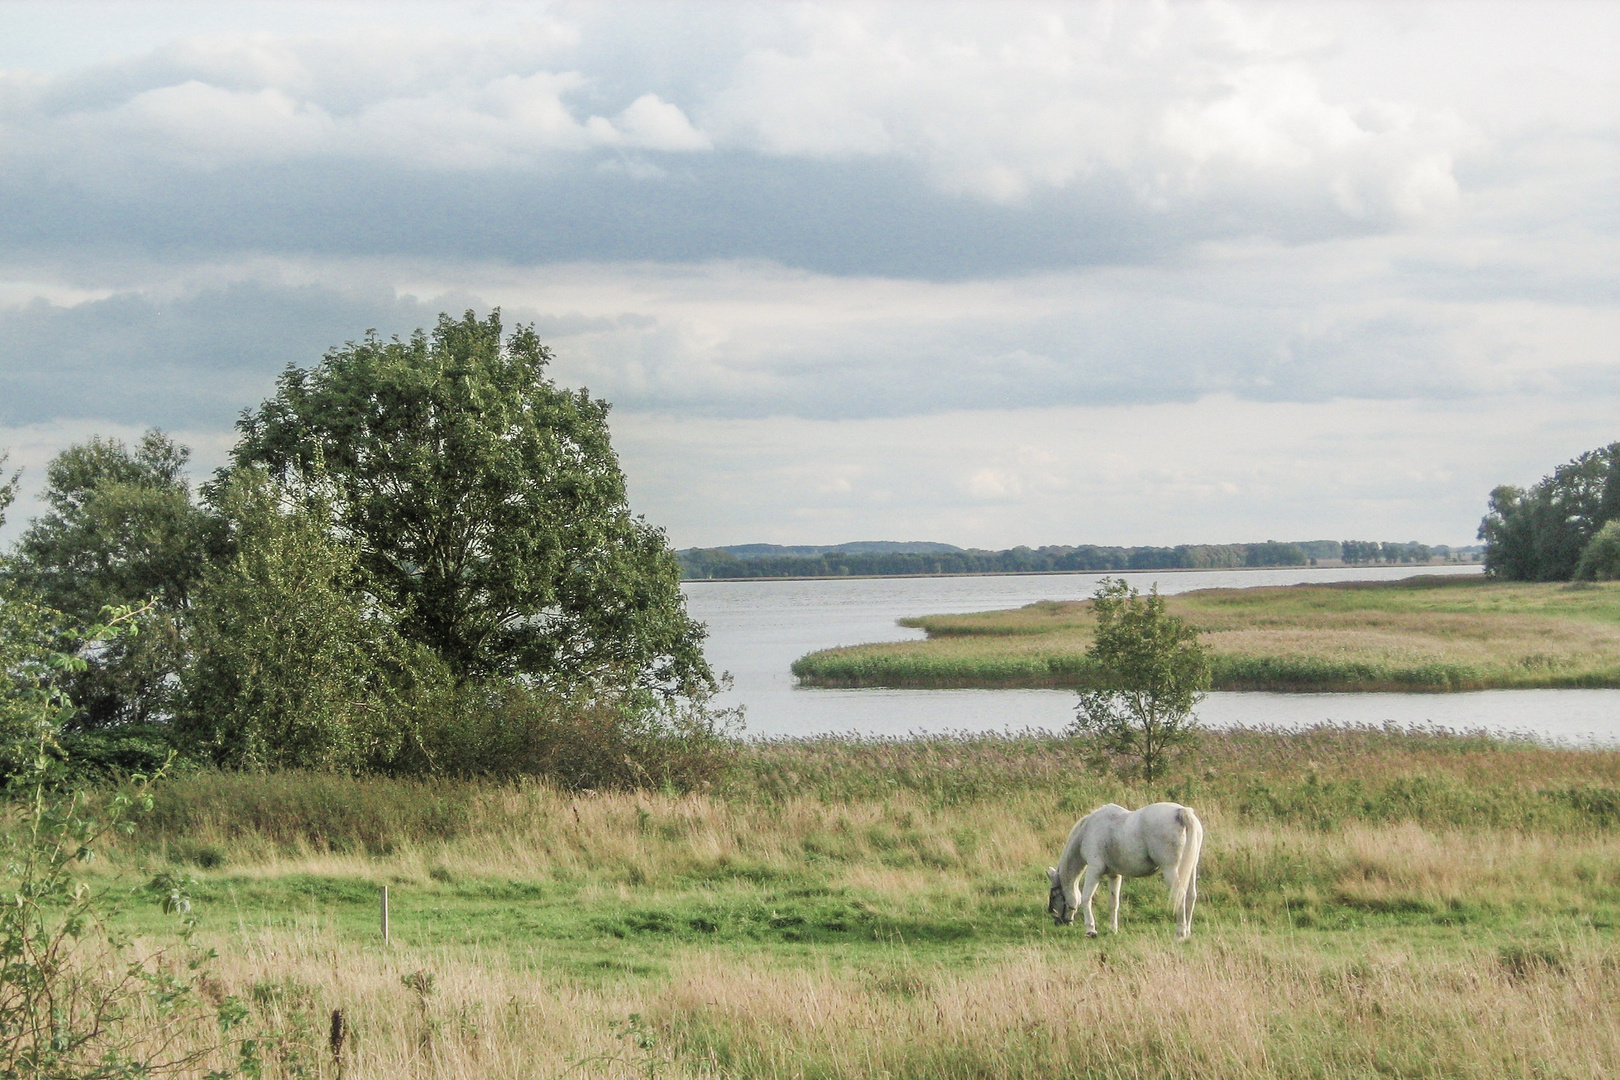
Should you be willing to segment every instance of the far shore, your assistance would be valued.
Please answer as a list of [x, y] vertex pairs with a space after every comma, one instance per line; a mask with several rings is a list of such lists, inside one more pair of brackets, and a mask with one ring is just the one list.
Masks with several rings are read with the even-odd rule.
[[815, 581], [822, 580], [868, 580], [906, 578], [1032, 577], [1045, 576], [1116, 576], [1152, 574], [1211, 573], [1262, 571], [1345, 569], [1409, 569], [1420, 574], [1424, 569], [1447, 566], [1475, 566], [1483, 569], [1483, 564], [1476, 561], [1454, 560], [1435, 560], [1428, 563], [1347, 563], [1340, 560], [1322, 560], [1314, 564], [1230, 567], [1193, 567], [1093, 570], [983, 571], [952, 573], [884, 574], [841, 574], [681, 578], [682, 583], [701, 582]]

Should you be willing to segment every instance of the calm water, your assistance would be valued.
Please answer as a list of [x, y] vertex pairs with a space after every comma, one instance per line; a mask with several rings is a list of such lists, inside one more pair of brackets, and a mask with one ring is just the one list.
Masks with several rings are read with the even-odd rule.
[[[925, 732], [1060, 729], [1071, 719], [1076, 695], [1066, 690], [843, 690], [798, 688], [789, 671], [792, 660], [814, 649], [869, 642], [921, 639], [924, 633], [895, 625], [903, 616], [1016, 607], [1043, 599], [1062, 600], [1089, 598], [1102, 575], [1009, 576], [684, 583], [690, 612], [709, 626], [708, 655], [715, 668], [731, 672], [735, 685], [722, 704], [746, 706], [749, 734], [763, 736], [850, 733], [893, 735]], [[1199, 708], [1201, 720], [1216, 727], [1236, 724], [1294, 726], [1319, 722], [1412, 723], [1533, 733], [1571, 742], [1620, 742], [1620, 690], [1559, 690], [1555, 691], [1497, 691], [1449, 695], [1214, 693]], [[1412, 568], [1384, 568], [1158, 572], [1120, 575], [1144, 591], [1155, 582], [1165, 594], [1212, 587], [1241, 587], [1349, 580], [1390, 580], [1412, 575]], [[1478, 573], [1478, 566], [1426, 567], [1424, 573]]]

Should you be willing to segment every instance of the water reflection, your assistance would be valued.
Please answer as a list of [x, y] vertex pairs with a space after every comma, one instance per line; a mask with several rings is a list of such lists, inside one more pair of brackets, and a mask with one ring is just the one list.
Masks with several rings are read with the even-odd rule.
[[[894, 624], [902, 616], [1013, 607], [1041, 600], [1081, 599], [1092, 595], [1102, 575], [1011, 576], [684, 583], [691, 613], [709, 625], [708, 654], [715, 667], [732, 672], [735, 683], [724, 704], [745, 704], [750, 734], [763, 736], [853, 733], [880, 735], [954, 731], [1062, 729], [1071, 719], [1075, 695], [1068, 691], [948, 690], [838, 690], [797, 688], [788, 667], [806, 651], [840, 645], [921, 638], [923, 633]], [[1291, 726], [1323, 722], [1424, 724], [1531, 733], [1573, 742], [1620, 740], [1620, 690], [1530, 690], [1453, 694], [1310, 694], [1212, 693], [1199, 711], [1205, 723]], [[1213, 587], [1245, 587], [1345, 580], [1393, 580], [1413, 575], [1412, 567], [1164, 572], [1119, 575], [1145, 591], [1155, 581], [1165, 594]], [[1426, 567], [1424, 573], [1478, 573], [1478, 566]]]

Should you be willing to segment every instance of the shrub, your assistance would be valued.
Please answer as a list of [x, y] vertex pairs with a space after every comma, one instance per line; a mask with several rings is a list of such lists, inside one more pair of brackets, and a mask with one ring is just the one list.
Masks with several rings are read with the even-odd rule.
[[1614, 520], [1607, 523], [1594, 535], [1583, 550], [1574, 577], [1579, 580], [1620, 580], [1620, 520]]
[[237, 471], [219, 499], [233, 522], [234, 555], [227, 561], [209, 568], [199, 587], [193, 618], [194, 657], [186, 676], [186, 704], [175, 724], [181, 736], [218, 765], [245, 768], [322, 768], [353, 772], [392, 756], [404, 735], [392, 708], [393, 692], [405, 648], [389, 625], [351, 586], [356, 570], [356, 552], [330, 537], [323, 520], [331, 512], [316, 500], [292, 506], [284, 490], [253, 469]]
[[[233, 998], [211, 1006], [197, 990], [205, 957], [191, 945], [188, 920], [177, 944], [140, 957], [105, 921], [116, 908], [107, 893], [89, 886], [75, 871], [114, 833], [131, 831], [130, 810], [151, 807], [148, 780], [138, 777], [133, 788], [94, 802], [66, 783], [56, 736], [75, 707], [60, 685], [66, 676], [84, 671], [84, 659], [55, 650], [35, 633], [0, 636], [0, 704], [13, 768], [0, 814], [0, 1041], [0, 1076], [61, 1080], [105, 1080], [166, 1075], [199, 1076], [222, 1049], [220, 1037], [248, 1015]], [[145, 889], [171, 915], [190, 911], [182, 881], [160, 874]], [[106, 623], [71, 635], [77, 641], [102, 642], [130, 631], [131, 611], [105, 611]], [[0, 592], [6, 631], [37, 629], [28, 605]], [[241, 1064], [252, 1063], [253, 1043], [244, 1040]], [[237, 1074], [232, 1070], [206, 1072], [211, 1079]]]
[[706, 702], [671, 704], [628, 693], [566, 695], [513, 683], [485, 683], [446, 693], [419, 714], [411, 741], [394, 764], [394, 771], [513, 780], [524, 776], [542, 779], [569, 790], [652, 789], [693, 790], [718, 782], [736, 758], [736, 715], [709, 708]]

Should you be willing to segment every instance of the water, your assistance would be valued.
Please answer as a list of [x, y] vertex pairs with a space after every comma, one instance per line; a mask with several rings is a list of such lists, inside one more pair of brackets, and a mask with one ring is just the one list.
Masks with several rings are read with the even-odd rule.
[[[1033, 575], [934, 578], [822, 579], [795, 581], [684, 582], [690, 613], [710, 626], [706, 652], [716, 669], [731, 672], [735, 684], [720, 704], [746, 706], [748, 733], [757, 736], [799, 736], [833, 733], [878, 735], [1064, 728], [1072, 718], [1075, 696], [1070, 690], [846, 690], [797, 687], [789, 670], [793, 660], [810, 651], [841, 645], [921, 639], [924, 633], [895, 625], [903, 616], [1010, 608], [1042, 600], [1069, 600], [1090, 597], [1102, 575]], [[1531, 733], [1572, 743], [1620, 741], [1620, 690], [1526, 690], [1451, 694], [1341, 694], [1211, 693], [1199, 709], [1200, 719], [1213, 726], [1254, 725], [1297, 726], [1321, 722], [1433, 724], [1454, 728]], [[1214, 587], [1245, 587], [1348, 580], [1392, 580], [1418, 573], [1411, 567], [1296, 569], [1152, 572], [1119, 575], [1143, 591], [1156, 582], [1164, 594]], [[1425, 567], [1422, 573], [1478, 574], [1478, 566]]]

